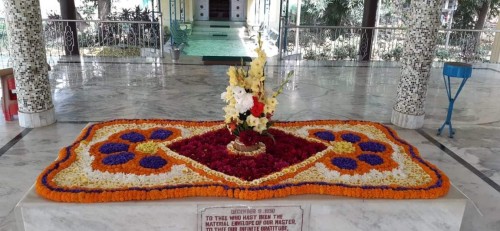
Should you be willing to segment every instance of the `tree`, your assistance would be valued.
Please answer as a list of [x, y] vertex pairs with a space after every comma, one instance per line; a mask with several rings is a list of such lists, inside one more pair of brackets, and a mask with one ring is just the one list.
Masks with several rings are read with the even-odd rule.
[[452, 28], [459, 29], [475, 29], [479, 30], [483, 29], [485, 22], [487, 18], [491, 19], [499, 15], [500, 5], [500, 0], [458, 0], [458, 5], [457, 9], [454, 14], [453, 19], [454, 23]]
[[350, 1], [340, 0], [304, 0], [302, 3], [301, 20], [301, 24], [308, 25], [314, 24], [315, 25], [326, 25], [330, 26], [349, 25], [359, 25], [361, 21], [362, 17], [362, 12], [363, 0], [354, 0]]
[[88, 14], [92, 14], [95, 10], [95, 8], [97, 8], [98, 14], [98, 18], [101, 20], [106, 20], [108, 16], [109, 16], [111, 12], [112, 0], [83, 0], [84, 5], [86, 5], [85, 10], [84, 8], [84, 13], [88, 15]]
[[379, 15], [380, 15], [380, 19], [379, 26], [396, 27], [406, 27], [406, 24], [409, 17], [410, 7], [410, 0], [381, 0], [380, 4], [381, 4]]
[[363, 10], [364, 0], [353, 0], [349, 1], [341, 0], [332, 0], [327, 6], [325, 11], [324, 18], [327, 25], [336, 25], [355, 26], [359, 26], [361, 23], [363, 15]]
[[324, 12], [326, 8], [326, 6], [330, 0], [303, 0], [302, 3], [301, 20], [301, 24], [306, 25], [312, 25], [321, 24], [322, 19], [324, 15]]
[[[453, 17], [454, 23], [453, 27], [459, 29], [469, 29], [482, 30], [484, 27], [487, 18], [491, 19], [499, 15], [500, 0], [458, 0], [458, 6], [456, 11]], [[463, 53], [465, 61], [470, 61], [470, 59], [474, 59], [476, 55], [480, 49], [481, 36], [481, 32], [475, 32], [473, 35], [473, 39], [468, 42], [464, 44]]]
[[108, 15], [110, 14], [111, 10], [111, 0], [97, 0], [98, 10], [98, 16], [100, 20], [105, 20]]

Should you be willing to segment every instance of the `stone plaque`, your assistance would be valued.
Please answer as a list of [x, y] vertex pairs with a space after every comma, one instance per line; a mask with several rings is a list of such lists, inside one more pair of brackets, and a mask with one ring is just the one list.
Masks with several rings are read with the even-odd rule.
[[299, 205], [256, 206], [250, 206], [239, 205], [235, 206], [199, 206], [198, 227], [198, 231], [306, 231], [304, 219], [305, 215], [303, 206]]

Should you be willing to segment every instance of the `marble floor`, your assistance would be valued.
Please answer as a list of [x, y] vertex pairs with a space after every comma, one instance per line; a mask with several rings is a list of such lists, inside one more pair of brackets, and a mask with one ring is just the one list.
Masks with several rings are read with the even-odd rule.
[[[14, 230], [12, 210], [43, 168], [56, 158], [58, 149], [70, 144], [86, 123], [119, 118], [158, 118], [204, 120], [221, 120], [224, 104], [220, 97], [227, 83], [227, 66], [205, 66], [182, 58], [175, 66], [169, 61], [154, 62], [135, 60], [85, 60], [81, 63], [61, 63], [52, 66], [50, 77], [58, 123], [43, 128], [31, 129], [20, 128], [16, 122], [0, 122], [0, 230]], [[396, 128], [400, 136], [416, 146], [425, 158], [435, 164], [451, 178], [453, 184], [470, 198], [461, 230], [500, 230], [500, 109], [500, 73], [496, 66], [481, 66], [473, 71], [473, 77], [468, 82], [456, 103], [453, 120], [457, 133], [454, 139], [448, 138], [446, 133], [441, 137], [436, 136], [436, 130], [445, 119], [448, 104], [439, 65], [432, 72], [427, 96], [425, 128], [418, 130], [409, 130]], [[270, 61], [267, 84], [272, 87], [279, 86], [287, 72], [294, 70], [295, 75], [279, 99], [278, 111], [274, 118], [280, 120], [348, 119], [369, 120], [389, 124], [400, 72], [397, 64], [365, 63], [308, 63], [300, 65], [293, 61], [281, 63]]]

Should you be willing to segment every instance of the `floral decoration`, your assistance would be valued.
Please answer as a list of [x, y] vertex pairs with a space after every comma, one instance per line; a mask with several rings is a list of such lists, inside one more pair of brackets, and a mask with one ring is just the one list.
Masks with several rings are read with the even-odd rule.
[[227, 129], [220, 129], [180, 141], [168, 146], [173, 151], [205, 165], [216, 171], [250, 181], [257, 179], [298, 163], [310, 157], [316, 153], [325, 150], [326, 146], [320, 143], [312, 142], [302, 138], [291, 135], [279, 130], [271, 129], [269, 132], [273, 135], [274, 141], [269, 137], [261, 137], [260, 141], [267, 145], [266, 152], [256, 156], [249, 156], [231, 155], [224, 149], [233, 138]]
[[[369, 138], [364, 134], [352, 131], [332, 131], [325, 129], [313, 130], [309, 131], [310, 137], [321, 141], [327, 145], [332, 146], [333, 154], [326, 157], [321, 161], [329, 168], [337, 171], [340, 173], [347, 173], [351, 174], [360, 173], [366, 173], [372, 170], [384, 171], [396, 168], [398, 165], [391, 155], [393, 152], [392, 146], [389, 145], [381, 141], [376, 141]], [[338, 137], [338, 140], [325, 139], [325, 134], [329, 134], [329, 137]]]
[[113, 173], [121, 172], [125, 171], [137, 174], [147, 174], [152, 173], [159, 169], [167, 170], [172, 166], [168, 164], [166, 153], [158, 147], [161, 143], [172, 140], [179, 137], [181, 133], [179, 129], [162, 127], [163, 128], [141, 129], [130, 129], [119, 132], [110, 136], [107, 140], [99, 142], [90, 147], [90, 153], [94, 160], [92, 164], [92, 168]]
[[[241, 132], [249, 130], [255, 131], [259, 134], [268, 134], [267, 129], [272, 125], [271, 118], [275, 111], [278, 102], [277, 97], [282, 91], [284, 86], [293, 74], [293, 72], [288, 73], [288, 76], [281, 86], [274, 92], [266, 89], [265, 84], [266, 77], [265, 72], [266, 58], [266, 54], [262, 48], [263, 43], [259, 33], [258, 40], [258, 46], [255, 50], [258, 57], [251, 62], [248, 70], [243, 67], [237, 67], [231, 66], [226, 74], [229, 76], [229, 85], [220, 97], [228, 104], [223, 109], [225, 112], [225, 122], [228, 128], [233, 135], [240, 136]], [[253, 140], [247, 139], [243, 142], [247, 145], [255, 144]]]
[[424, 198], [435, 198], [445, 195], [449, 191], [450, 183], [446, 175], [434, 166], [421, 158], [417, 149], [400, 138], [393, 130], [378, 123], [358, 121], [327, 121], [277, 122], [268, 131], [273, 137], [263, 136], [247, 131], [240, 134], [243, 139], [263, 143], [267, 146], [255, 156], [232, 155], [226, 146], [235, 139], [223, 121], [200, 122], [161, 120], [116, 120], [90, 125], [82, 131], [76, 142], [60, 151], [58, 159], [41, 173], [36, 183], [36, 190], [41, 196], [55, 201], [68, 202], [102, 202], [136, 200], [148, 200], [197, 196], [221, 196], [252, 200], [303, 194], [322, 194], [368, 198], [391, 198], [395, 199]]

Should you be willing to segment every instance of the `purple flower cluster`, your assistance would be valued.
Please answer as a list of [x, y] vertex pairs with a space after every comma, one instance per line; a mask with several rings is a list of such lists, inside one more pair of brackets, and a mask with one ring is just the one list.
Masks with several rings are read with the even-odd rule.
[[357, 168], [357, 162], [351, 158], [340, 157], [336, 157], [331, 160], [331, 162], [332, 164], [342, 169], [353, 170]]
[[147, 156], [149, 157], [145, 157], [139, 161], [140, 165], [141, 166], [145, 168], [156, 169], [157, 169], [161, 168], [167, 164], [167, 161], [161, 157], [157, 156]]
[[335, 137], [333, 133], [328, 131], [319, 131], [321, 132], [317, 132], [313, 134], [320, 139], [327, 141], [334, 141], [335, 139]]
[[101, 153], [105, 154], [109, 154], [119, 152], [128, 151], [129, 147], [129, 145], [122, 143], [106, 143], [100, 147], [99, 150]]
[[102, 163], [106, 165], [116, 165], [123, 164], [131, 160], [135, 157], [135, 154], [128, 152], [122, 152], [122, 153], [110, 155], [106, 157], [102, 160]]
[[373, 166], [382, 164], [384, 162], [382, 158], [380, 156], [373, 154], [362, 154], [357, 157], [360, 161], [361, 161], [365, 162]]
[[359, 145], [362, 151], [380, 152], [384, 152], [386, 149], [386, 147], [384, 145], [377, 142], [361, 142], [363, 143], [359, 143]]
[[136, 132], [129, 132], [131, 133], [127, 133], [120, 136], [121, 139], [129, 141], [135, 143], [142, 142], [146, 140], [144, 136], [144, 135], [141, 134]]
[[342, 134], [341, 137], [343, 140], [351, 143], [356, 143], [360, 141], [361, 139], [362, 138], [357, 135], [350, 133], [346, 134]]
[[[129, 150], [130, 146], [129, 144], [117, 142], [111, 142], [103, 144], [99, 148], [99, 153], [109, 155], [102, 159], [102, 164], [107, 165], [117, 165], [124, 164], [132, 160], [136, 157], [136, 154]], [[140, 166], [145, 168], [156, 169], [161, 168], [167, 164], [167, 161], [163, 158], [159, 156], [147, 156], [142, 158], [139, 162]], [[126, 141], [133, 143], [137, 143], [147, 141], [146, 136], [138, 132], [133, 131], [121, 135], [120, 138], [121, 140]], [[156, 140], [165, 140], [173, 134], [173, 132], [165, 129], [159, 129], [154, 131], [153, 131], [149, 137], [149, 139]]]
[[[355, 157], [333, 157], [330, 162], [335, 166], [341, 169], [350, 170], [354, 170], [358, 168], [358, 161], [361, 161], [370, 165], [375, 166], [380, 165], [384, 163], [384, 159], [375, 153], [385, 152], [386, 146], [378, 142], [373, 141], [359, 142], [363, 139], [360, 136], [352, 133], [340, 134], [340, 138], [344, 141], [352, 143], [358, 145], [363, 152], [370, 152], [358, 155]], [[333, 141], [335, 138], [335, 133], [328, 131], [315, 132], [314, 135], [320, 139], [328, 141]]]
[[165, 140], [173, 134], [173, 132], [172, 131], [161, 129], [157, 129], [159, 130], [156, 130], [151, 134], [150, 139], [157, 140]]

